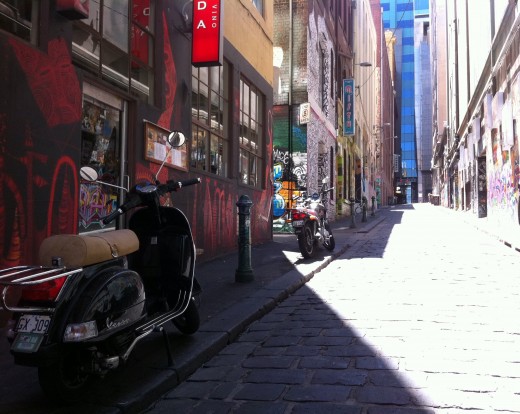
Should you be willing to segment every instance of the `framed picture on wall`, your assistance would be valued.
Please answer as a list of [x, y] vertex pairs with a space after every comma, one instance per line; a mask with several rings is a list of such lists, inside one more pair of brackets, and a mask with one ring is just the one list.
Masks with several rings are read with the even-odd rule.
[[145, 120], [144, 123], [145, 149], [145, 159], [161, 164], [166, 157], [165, 165], [185, 171], [188, 171], [188, 161], [187, 144], [177, 148], [173, 148], [168, 144], [167, 139], [171, 131], [169, 131], [155, 124]]

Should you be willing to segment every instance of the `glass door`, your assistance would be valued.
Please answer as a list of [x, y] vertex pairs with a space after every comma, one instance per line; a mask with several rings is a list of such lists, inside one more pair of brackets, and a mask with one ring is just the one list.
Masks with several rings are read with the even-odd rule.
[[[124, 175], [123, 166], [125, 142], [124, 129], [126, 103], [117, 97], [90, 85], [86, 85], [84, 89], [82, 112], [81, 137], [81, 167], [86, 166], [94, 168], [98, 174], [99, 180], [111, 185], [122, 186]], [[81, 180], [80, 186], [79, 233], [85, 232], [115, 229], [116, 220], [107, 225], [103, 224], [102, 219], [116, 209], [121, 202], [124, 195], [121, 189], [112, 186], [93, 183]]]

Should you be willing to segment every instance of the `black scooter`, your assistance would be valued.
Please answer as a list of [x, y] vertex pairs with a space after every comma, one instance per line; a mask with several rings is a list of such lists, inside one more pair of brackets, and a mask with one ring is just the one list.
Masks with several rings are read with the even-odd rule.
[[[200, 322], [196, 297], [201, 290], [194, 276], [196, 251], [189, 222], [184, 214], [177, 208], [161, 206], [159, 197], [201, 181], [197, 178], [186, 181], [136, 185], [128, 194], [128, 200], [102, 221], [108, 223], [123, 214], [138, 207], [129, 220], [129, 228], [86, 235], [54, 235], [44, 240], [39, 251], [40, 266], [20, 266], [0, 271], [0, 308], [12, 312], [8, 335], [15, 364], [38, 367], [39, 382], [45, 394], [54, 400], [65, 402], [79, 401], [94, 378], [102, 376], [126, 362], [137, 343], [153, 332], [163, 332], [171, 364], [171, 355], [163, 325], [170, 321], [184, 334], [192, 334], [198, 330]], [[182, 146], [185, 140], [183, 133], [173, 132], [168, 139], [171, 147]], [[84, 167], [80, 171], [83, 179], [99, 183], [95, 169]]]

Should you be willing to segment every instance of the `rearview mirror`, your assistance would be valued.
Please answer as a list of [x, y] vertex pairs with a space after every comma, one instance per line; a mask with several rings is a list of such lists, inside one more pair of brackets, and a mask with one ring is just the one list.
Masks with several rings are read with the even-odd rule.
[[98, 175], [95, 169], [91, 167], [86, 166], [82, 166], [80, 170], [80, 176], [83, 180], [91, 182], [96, 182], [98, 179]]
[[176, 131], [174, 131], [169, 134], [168, 138], [168, 142], [170, 146], [175, 148], [178, 147], [182, 146], [185, 142], [186, 140], [185, 136], [182, 132]]

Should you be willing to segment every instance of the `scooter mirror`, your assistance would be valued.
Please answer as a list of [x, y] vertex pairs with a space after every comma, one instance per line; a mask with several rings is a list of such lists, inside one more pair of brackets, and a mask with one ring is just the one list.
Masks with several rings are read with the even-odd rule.
[[91, 167], [85, 166], [80, 168], [80, 175], [82, 179], [87, 181], [94, 182], [98, 180], [98, 175], [95, 169]]
[[173, 147], [178, 147], [182, 146], [185, 142], [186, 140], [185, 135], [181, 132], [177, 131], [173, 131], [173, 132], [169, 134], [168, 139], [169, 144]]

